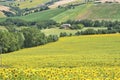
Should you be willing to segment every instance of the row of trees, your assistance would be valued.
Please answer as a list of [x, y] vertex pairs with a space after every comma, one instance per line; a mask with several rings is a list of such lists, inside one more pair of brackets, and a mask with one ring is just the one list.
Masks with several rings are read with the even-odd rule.
[[74, 34], [77, 35], [87, 35], [100, 34], [107, 34], [120, 33], [120, 29], [118, 30], [108, 30], [102, 29], [104, 30], [101, 29], [97, 30], [91, 29], [87, 29], [84, 31], [79, 31]]
[[1, 27], [2, 26], [14, 26], [18, 27], [23, 26], [29, 27], [30, 26], [34, 26], [38, 28], [38, 29], [42, 29], [51, 28], [54, 26], [58, 26], [58, 23], [54, 22], [56, 21], [51, 20], [37, 21], [27, 21], [20, 19], [15, 19], [9, 18], [5, 20], [6, 21], [0, 22]]
[[68, 23], [72, 25], [75, 24], [83, 24], [85, 28], [86, 27], [107, 27], [113, 29], [111, 28], [116, 29], [120, 29], [120, 21], [109, 21], [101, 20], [103, 21], [97, 20], [90, 20], [87, 19], [83, 20], [75, 20], [77, 21], [73, 20], [69, 20], [63, 23]]
[[35, 28], [26, 28], [28, 29], [23, 29], [20, 31], [15, 32], [17, 31], [13, 32], [15, 31], [2, 31], [1, 29], [0, 34], [0, 46], [2, 50], [2, 53], [5, 53], [15, 51], [23, 48], [36, 46], [41, 45], [42, 45], [46, 44], [50, 42], [54, 42], [58, 40], [58, 36], [54, 35], [44, 36], [46, 35], [39, 30]]
[[17, 26], [15, 27], [26, 26], [27, 27], [32, 26], [37, 27], [39, 29], [43, 29], [56, 27], [60, 27], [61, 29], [61, 25], [64, 24], [69, 24], [72, 26], [68, 28], [73, 29], [81, 29], [85, 27], [106, 27], [110, 30], [115, 30], [120, 29], [120, 21], [107, 21], [101, 20], [103, 21], [95, 20], [86, 20], [88, 19], [84, 20], [75, 20], [77, 21], [73, 20], [69, 20], [65, 22], [61, 23], [57, 23], [56, 21], [51, 20], [37, 21], [27, 21], [20, 19], [13, 18], [9, 18], [5, 20], [6, 21], [0, 22], [1, 27], [2, 26]]
[[112, 30], [104, 29], [100, 29], [96, 30], [92, 28], [89, 28], [83, 31], [79, 31], [74, 34], [70, 33], [69, 34], [65, 32], [61, 32], [60, 35], [60, 37], [73, 36], [87, 35], [101, 34], [107, 34], [120, 33], [120, 29], [116, 30]]

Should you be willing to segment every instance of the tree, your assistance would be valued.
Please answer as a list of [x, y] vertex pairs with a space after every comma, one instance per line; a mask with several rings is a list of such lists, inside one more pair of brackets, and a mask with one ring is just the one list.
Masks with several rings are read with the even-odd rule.
[[23, 29], [22, 31], [25, 38], [24, 45], [24, 47], [31, 47], [45, 44], [46, 42], [47, 44], [47, 39], [44, 33], [41, 33], [41, 31], [35, 28], [26, 28], [28, 29]]
[[81, 32], [81, 34], [85, 35], [96, 34], [98, 32], [96, 30], [92, 29], [86, 29], [86, 30]]

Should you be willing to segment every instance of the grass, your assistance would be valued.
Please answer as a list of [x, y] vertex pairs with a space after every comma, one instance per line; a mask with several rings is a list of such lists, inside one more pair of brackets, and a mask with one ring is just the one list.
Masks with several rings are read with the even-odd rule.
[[0, 13], [0, 18], [6, 17], [5, 16], [1, 11]]
[[69, 35], [71, 32], [73, 36], [76, 32], [81, 31], [85, 31], [86, 29], [90, 29], [91, 28], [95, 30], [102, 29], [108, 29], [104, 27], [101, 28], [101, 27], [94, 28], [96, 27], [86, 27], [80, 30], [79, 29], [77, 30], [69, 30], [68, 28], [68, 30], [56, 28], [54, 28], [42, 30], [41, 31], [47, 35], [58, 35], [59, 36], [61, 32], [65, 32]]
[[59, 22], [63, 22], [69, 19], [75, 20], [73, 19], [79, 19], [77, 18], [81, 16], [78, 16], [81, 14], [82, 16], [85, 12], [86, 14], [87, 9], [89, 9], [90, 8], [92, 4], [87, 4], [89, 5], [81, 5], [77, 7], [74, 8], [76, 9], [71, 9], [65, 10], [64, 8], [62, 9], [57, 9], [59, 8], [53, 9], [52, 9], [40, 12], [30, 14], [26, 16], [16, 17], [13, 18], [18, 18], [29, 21], [45, 20], [51, 19], [56, 21]]
[[119, 16], [120, 12], [120, 5], [118, 4], [97, 4], [99, 5], [94, 5], [91, 9], [89, 13], [87, 18], [92, 19], [99, 19], [112, 20], [120, 20], [120, 14]]
[[91, 4], [86, 4], [88, 5], [84, 4], [86, 5], [81, 5], [74, 8], [76, 9], [71, 9], [67, 10], [64, 12], [52, 18], [54, 20], [58, 22], [63, 22], [70, 19], [72, 20], [76, 20], [76, 19], [81, 18], [79, 17], [86, 13], [86, 11], [93, 5]]
[[35, 21], [44, 20], [48, 20], [57, 15], [65, 11], [65, 9], [52, 9], [48, 10], [40, 12], [34, 13], [26, 16], [18, 17], [14, 17], [17, 18], [18, 18], [29, 21]]
[[28, 0], [24, 1], [26, 2], [15, 2], [20, 4], [20, 6], [18, 7], [23, 8], [28, 8], [35, 7], [39, 5], [49, 1], [50, 0], [32, 0], [32, 2], [31, 2]]
[[120, 54], [120, 34], [108, 34], [104, 35], [94, 35], [80, 36], [68, 37], [60, 38], [60, 40], [58, 42], [50, 43], [46, 45], [32, 48], [23, 49], [19, 51], [14, 52], [7, 54], [3, 54], [2, 57], [3, 66], [4, 67], [0, 68], [0, 79], [3, 80], [9, 80], [7, 79], [14, 80], [40, 80], [120, 80]]
[[7, 30], [4, 26], [0, 26], [0, 30]]
[[73, 35], [79, 30], [68, 30], [56, 28], [51, 28], [53, 29], [46, 29], [41, 31], [43, 32], [47, 35], [58, 35], [59, 36], [61, 32], [66, 32], [68, 34], [72, 33]]
[[120, 42], [119, 44], [120, 38], [120, 34], [113, 34], [109, 35], [99, 35], [87, 36], [83, 36], [77, 37], [79, 36], [74, 37], [70, 37], [60, 38], [61, 39], [57, 42], [48, 44], [43, 46], [39, 46], [34, 48], [23, 49], [19, 51], [14, 52], [7, 54], [2, 55], [3, 59], [3, 63], [5, 66], [12, 67], [19, 67], [17, 66], [24, 67], [70, 67], [93, 66], [109, 66], [107, 67], [114, 66], [119, 66], [120, 51], [119, 46], [120, 48]]
[[50, 19], [54, 20], [58, 22], [63, 22], [71, 19], [71, 20], [86, 19], [91, 19], [95, 20], [93, 19], [97, 20], [95, 19], [100, 20], [120, 20], [120, 14], [119, 16], [120, 10], [120, 5], [118, 4], [100, 4], [94, 5], [91, 3], [92, 4], [88, 4], [80, 5], [76, 7], [74, 8], [76, 9], [70, 9], [64, 10], [66, 9], [59, 9], [57, 8], [44, 11], [30, 14], [26, 16], [16, 17], [13, 18], [18, 18], [29, 21], [45, 20], [49, 20]]

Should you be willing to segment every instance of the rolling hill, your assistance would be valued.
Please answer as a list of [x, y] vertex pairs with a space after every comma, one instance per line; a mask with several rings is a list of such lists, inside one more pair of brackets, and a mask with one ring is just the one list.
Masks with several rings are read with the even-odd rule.
[[32, 67], [37, 67], [35, 68], [42, 67], [78, 67], [87, 66], [85, 67], [94, 66], [99, 66], [109, 67], [113, 64], [115, 65], [113, 66], [117, 66], [120, 62], [118, 61], [114, 63], [114, 60], [118, 58], [119, 60], [120, 52], [120, 48], [119, 50], [120, 44], [119, 42], [120, 38], [120, 34], [110, 34], [112, 35], [105, 34], [107, 35], [101, 35], [83, 36], [79, 36], [60, 38], [60, 40], [54, 43], [50, 43], [45, 45], [32, 48], [25, 49], [7, 54], [2, 55], [3, 59], [3, 64], [4, 66], [13, 67], [27, 67], [25, 66]]
[[94, 5], [93, 8], [92, 6], [88, 13], [87, 16], [83, 17], [85, 18], [92, 19], [96, 19], [103, 20], [101, 19], [108, 20], [120, 20], [120, 14], [119, 16], [120, 12], [120, 4], [102, 4], [98, 5]]
[[73, 9], [66, 9], [62, 8], [62, 9], [57, 8], [44, 11], [30, 14], [26, 16], [16, 17], [13, 18], [18, 18], [29, 21], [40, 20], [46, 20], [50, 19], [54, 20], [58, 22], [63, 22], [70, 19], [72, 20], [85, 19], [101, 20], [120, 20], [120, 5], [118, 4], [85, 4], [77, 6]]

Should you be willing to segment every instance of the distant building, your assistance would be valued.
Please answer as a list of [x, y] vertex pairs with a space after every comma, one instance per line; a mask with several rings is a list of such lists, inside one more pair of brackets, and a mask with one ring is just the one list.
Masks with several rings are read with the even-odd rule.
[[63, 29], [70, 29], [71, 28], [71, 24], [62, 24], [60, 28]]

